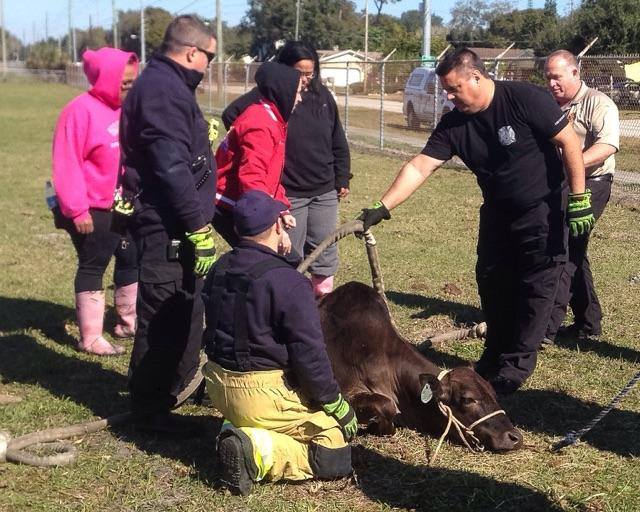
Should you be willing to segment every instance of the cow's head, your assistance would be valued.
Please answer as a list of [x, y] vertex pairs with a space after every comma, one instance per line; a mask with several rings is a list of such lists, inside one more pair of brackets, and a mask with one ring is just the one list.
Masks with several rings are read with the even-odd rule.
[[[475, 436], [486, 449], [497, 452], [513, 450], [520, 448], [522, 441], [522, 434], [514, 426], [506, 414], [495, 412], [501, 410], [492, 387], [472, 369], [465, 367], [459, 367], [438, 376], [424, 374], [420, 374], [421, 394], [422, 403], [439, 402], [449, 408], [453, 414], [466, 428], [473, 425], [472, 430]], [[455, 428], [452, 428], [449, 436], [454, 441], [463, 442]]]

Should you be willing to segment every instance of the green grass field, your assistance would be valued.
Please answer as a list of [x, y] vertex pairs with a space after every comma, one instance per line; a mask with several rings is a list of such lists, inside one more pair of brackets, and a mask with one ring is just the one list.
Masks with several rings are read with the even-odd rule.
[[[0, 463], [0, 511], [316, 511], [376, 511], [399, 510], [450, 511], [640, 511], [640, 388], [636, 390], [576, 447], [554, 455], [547, 448], [570, 429], [583, 427], [639, 368], [640, 354], [640, 242], [638, 210], [611, 203], [593, 235], [591, 256], [605, 316], [603, 341], [577, 345], [567, 340], [540, 353], [538, 370], [521, 391], [501, 402], [526, 439], [522, 450], [509, 454], [471, 453], [461, 447], [445, 444], [435, 465], [426, 467], [427, 452], [435, 447], [435, 441], [403, 428], [393, 437], [360, 436], [354, 444], [356, 479], [258, 486], [249, 498], [233, 497], [218, 488], [213, 442], [222, 419], [213, 409], [190, 405], [180, 411], [198, 418], [207, 433], [202, 439], [168, 440], [143, 435], [126, 426], [74, 439], [80, 454], [75, 465], [51, 469]], [[53, 127], [59, 110], [77, 91], [62, 85], [0, 81], [0, 206], [2, 213], [0, 256], [0, 391], [24, 398], [19, 404], [0, 406], [0, 428], [14, 436], [121, 412], [127, 410], [127, 358], [103, 359], [74, 352], [75, 334], [73, 295], [74, 254], [66, 233], [55, 230], [43, 200], [43, 185], [50, 173], [50, 149]], [[428, 335], [481, 320], [474, 278], [475, 243], [480, 196], [471, 173], [444, 169], [437, 172], [413, 199], [393, 212], [393, 218], [375, 229], [391, 310], [404, 335], [419, 342]], [[352, 196], [341, 206], [341, 219], [352, 219], [360, 208], [378, 198], [393, 178], [402, 161], [373, 154], [353, 153]], [[371, 281], [362, 242], [352, 237], [341, 242], [340, 283], [350, 280]], [[479, 357], [480, 341], [456, 342], [428, 354], [436, 363], [450, 367]], [[443, 290], [449, 282], [462, 291], [451, 296]], [[110, 313], [106, 329], [114, 325]]]

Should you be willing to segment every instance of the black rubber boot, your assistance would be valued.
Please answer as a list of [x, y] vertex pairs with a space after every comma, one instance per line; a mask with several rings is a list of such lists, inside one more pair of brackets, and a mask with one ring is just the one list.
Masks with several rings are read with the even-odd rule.
[[227, 434], [218, 441], [218, 455], [222, 470], [221, 483], [229, 489], [232, 493], [244, 496], [248, 495], [251, 491], [255, 479], [257, 475], [257, 468], [254, 463], [251, 442], [249, 438], [242, 431], [236, 430]]

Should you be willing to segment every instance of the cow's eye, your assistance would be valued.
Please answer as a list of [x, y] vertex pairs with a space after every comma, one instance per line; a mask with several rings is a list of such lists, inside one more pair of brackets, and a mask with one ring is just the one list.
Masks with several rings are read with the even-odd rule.
[[470, 406], [475, 404], [478, 403], [478, 400], [472, 397], [462, 397], [462, 404], [466, 406]]

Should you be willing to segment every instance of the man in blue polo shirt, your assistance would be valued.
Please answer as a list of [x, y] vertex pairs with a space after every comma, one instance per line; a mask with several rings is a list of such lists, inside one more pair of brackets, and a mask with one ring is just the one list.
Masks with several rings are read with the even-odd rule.
[[[585, 189], [585, 171], [579, 142], [565, 115], [547, 92], [529, 83], [491, 80], [475, 52], [462, 48], [446, 56], [436, 69], [444, 89], [456, 108], [442, 118], [420, 154], [404, 165], [394, 182], [379, 202], [361, 213], [365, 229], [390, 217], [389, 211], [404, 202], [443, 163], [456, 155], [475, 173], [485, 203], [481, 206], [476, 275], [481, 303], [487, 326], [484, 351], [475, 369], [489, 381], [498, 393], [513, 393], [532, 373], [536, 364], [537, 352], [549, 321], [561, 269], [567, 257], [566, 240], [568, 220], [572, 233], [581, 234], [589, 231], [594, 222], [590, 201], [590, 192]], [[567, 199], [567, 178], [570, 191]]]

